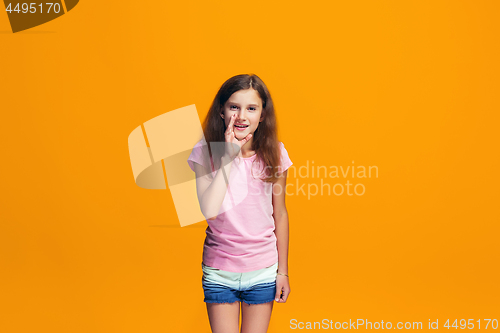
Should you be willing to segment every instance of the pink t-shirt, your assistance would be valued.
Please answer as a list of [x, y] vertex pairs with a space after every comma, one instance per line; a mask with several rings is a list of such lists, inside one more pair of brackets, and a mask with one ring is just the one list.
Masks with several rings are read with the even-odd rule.
[[[229, 185], [219, 213], [215, 220], [207, 220], [208, 225], [204, 244], [203, 257], [203, 264], [226, 271], [243, 273], [265, 268], [278, 262], [278, 256], [273, 215], [272, 194], [273, 184], [258, 179], [262, 171], [262, 164], [255, 162], [257, 154], [247, 158], [236, 158], [232, 164], [229, 179]], [[204, 140], [197, 143], [188, 159], [189, 165], [194, 172], [193, 161], [212, 170], [211, 165], [205, 166], [200, 147], [207, 144]], [[284, 172], [293, 164], [290, 159], [283, 143], [280, 142], [281, 156], [281, 165], [280, 172]], [[212, 176], [216, 175], [217, 171], [213, 171]]]

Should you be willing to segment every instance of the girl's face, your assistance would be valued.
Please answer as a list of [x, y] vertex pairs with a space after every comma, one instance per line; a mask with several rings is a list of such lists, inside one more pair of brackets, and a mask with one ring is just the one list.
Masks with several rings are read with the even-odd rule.
[[236, 139], [241, 140], [249, 134], [252, 134], [251, 142], [253, 138], [253, 134], [262, 120], [263, 120], [262, 113], [262, 101], [257, 91], [251, 88], [244, 90], [240, 90], [232, 94], [223, 107], [223, 112], [221, 112], [221, 116], [225, 121], [226, 129], [229, 124], [232, 115], [236, 113], [234, 124], [234, 132]]

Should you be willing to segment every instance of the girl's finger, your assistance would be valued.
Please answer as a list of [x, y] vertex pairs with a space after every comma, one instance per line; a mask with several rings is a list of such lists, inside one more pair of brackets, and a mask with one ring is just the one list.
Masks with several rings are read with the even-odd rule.
[[278, 291], [275, 296], [275, 301], [278, 302], [279, 302], [280, 296], [280, 294], [281, 292], [278, 293]]
[[278, 286], [277, 291], [276, 289], [275, 300], [276, 302], [280, 302], [281, 300], [281, 298], [282, 288]]
[[232, 129], [234, 124], [235, 118], [235, 114], [233, 114], [233, 116], [232, 114], [230, 118], [230, 122], [228, 126], [229, 127], [230, 127], [232, 131]]
[[283, 297], [283, 302], [286, 302], [289, 295], [289, 292], [285, 291], [284, 290]]
[[252, 134], [248, 134], [244, 139], [239, 142], [241, 142], [241, 146], [245, 145], [250, 139], [252, 136]]
[[228, 125], [228, 129], [229, 133], [233, 133], [234, 131], [233, 132], [233, 127], [234, 123], [235, 115], [233, 114], [230, 119], [230, 123]]

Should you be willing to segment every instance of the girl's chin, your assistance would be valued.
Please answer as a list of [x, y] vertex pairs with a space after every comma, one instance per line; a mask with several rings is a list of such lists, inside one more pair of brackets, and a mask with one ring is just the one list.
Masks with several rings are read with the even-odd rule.
[[249, 133], [239, 133], [235, 135], [235, 138], [239, 141], [243, 140]]

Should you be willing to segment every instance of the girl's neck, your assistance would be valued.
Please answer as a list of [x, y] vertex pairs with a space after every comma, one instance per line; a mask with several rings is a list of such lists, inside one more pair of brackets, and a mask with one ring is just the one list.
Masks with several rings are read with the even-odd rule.
[[243, 158], [247, 158], [253, 156], [255, 153], [255, 151], [251, 150], [253, 139], [253, 137], [242, 147], [241, 152]]

